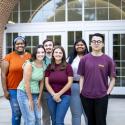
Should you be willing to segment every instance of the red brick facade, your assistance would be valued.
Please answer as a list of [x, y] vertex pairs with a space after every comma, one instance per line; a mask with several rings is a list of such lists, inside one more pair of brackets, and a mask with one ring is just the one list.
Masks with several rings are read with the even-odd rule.
[[3, 41], [3, 35], [6, 23], [7, 23], [9, 16], [14, 7], [18, 2], [20, 0], [0, 0], [0, 62], [1, 64], [2, 55]]

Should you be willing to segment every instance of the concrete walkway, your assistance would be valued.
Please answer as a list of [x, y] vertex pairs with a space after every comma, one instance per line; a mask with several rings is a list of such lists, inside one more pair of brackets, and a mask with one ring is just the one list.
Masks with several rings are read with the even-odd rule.
[[[108, 113], [107, 118], [107, 125], [125, 125], [125, 99], [111, 98], [113, 99], [109, 99]], [[2, 97], [1, 99], [0, 97], [0, 125], [11, 125], [11, 112], [9, 102]], [[71, 125], [71, 117], [70, 110], [68, 110], [65, 120], [65, 125]], [[82, 125], [85, 125], [83, 115], [82, 117]]]

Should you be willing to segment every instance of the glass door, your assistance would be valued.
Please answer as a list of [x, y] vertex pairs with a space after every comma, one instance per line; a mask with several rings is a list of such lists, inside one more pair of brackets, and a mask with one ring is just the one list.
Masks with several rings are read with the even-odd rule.
[[110, 43], [109, 48], [111, 51], [110, 55], [112, 56], [115, 61], [116, 65], [116, 69], [117, 75], [115, 89], [114, 87], [113, 93], [119, 95], [117, 94], [125, 95], [125, 53], [124, 55], [125, 47], [125, 31], [113, 31], [109, 32], [109, 41], [111, 41], [111, 45]]

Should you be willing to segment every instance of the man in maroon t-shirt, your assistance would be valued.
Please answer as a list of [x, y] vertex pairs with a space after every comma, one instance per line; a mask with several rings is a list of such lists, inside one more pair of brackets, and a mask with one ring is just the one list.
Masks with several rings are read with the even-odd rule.
[[[97, 33], [93, 35], [92, 34], [91, 42], [92, 52], [84, 56], [81, 60], [79, 64], [78, 71], [79, 76], [80, 74], [80, 85], [81, 99], [83, 107], [85, 111], [86, 115], [88, 119], [88, 125], [106, 125], [106, 120], [108, 101], [108, 96], [111, 92], [115, 84], [115, 79], [116, 75], [114, 62], [113, 61], [110, 57], [106, 55], [102, 52], [102, 48], [104, 47], [104, 36], [101, 34]], [[110, 78], [109, 80], [108, 82], [108, 78]]]

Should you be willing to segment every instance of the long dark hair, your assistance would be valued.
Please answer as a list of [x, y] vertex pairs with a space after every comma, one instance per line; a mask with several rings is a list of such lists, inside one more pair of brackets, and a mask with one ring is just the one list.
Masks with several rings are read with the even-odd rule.
[[49, 67], [49, 70], [55, 70], [55, 66], [56, 62], [55, 64], [55, 59], [53, 55], [55, 50], [58, 49], [59, 49], [63, 52], [63, 56], [62, 61], [60, 65], [60, 68], [57, 70], [62, 70], [66, 69], [67, 64], [66, 59], [66, 57], [64, 49], [62, 46], [55, 46], [52, 53], [52, 58], [51, 63]]
[[[43, 49], [45, 53], [45, 50], [43, 46], [44, 45], [37, 45], [33, 50], [33, 51], [30, 61], [32, 62], [37, 59], [36, 58], [37, 51], [39, 48], [43, 48]], [[44, 59], [42, 60], [45, 60], [45, 56]]]
[[82, 42], [85, 46], [85, 50], [83, 51], [83, 55], [87, 54], [88, 53], [89, 53], [86, 43], [83, 39], [78, 39], [80, 40], [76, 40], [76, 42], [74, 44], [73, 50], [68, 58], [68, 63], [70, 63], [71, 64], [76, 56], [77, 56], [77, 52], [75, 47], [77, 43]]

